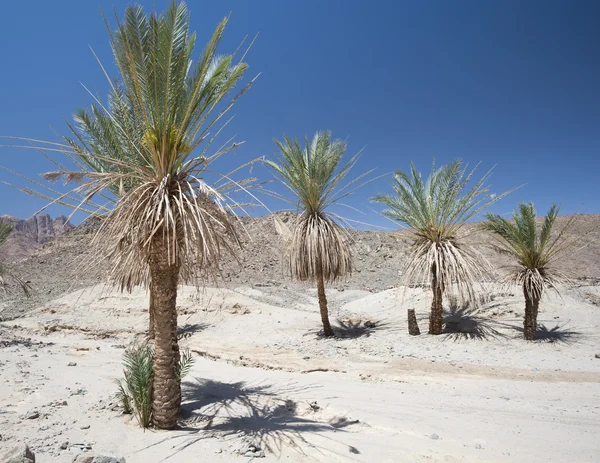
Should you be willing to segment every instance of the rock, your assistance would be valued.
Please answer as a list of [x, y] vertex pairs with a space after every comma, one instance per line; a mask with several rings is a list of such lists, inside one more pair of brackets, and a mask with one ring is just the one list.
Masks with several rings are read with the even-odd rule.
[[67, 366], [72, 367], [77, 366], [77, 363], [75, 362], [69, 362]]
[[116, 457], [100, 456], [96, 456], [94, 460], [93, 459], [93, 463], [126, 463], [126, 461], [124, 457]]
[[40, 214], [23, 220], [10, 216], [1, 216], [0, 220], [11, 224], [14, 231], [6, 242], [7, 246], [3, 246], [3, 254], [5, 259], [11, 260], [15, 260], [29, 256], [36, 248], [69, 230], [75, 227], [63, 215], [52, 220], [48, 214]]
[[85, 430], [90, 429], [90, 425], [88, 424], [86, 425], [84, 425], [80, 426], [80, 429]]
[[25, 414], [24, 419], [36, 419], [40, 417], [40, 415], [38, 411], [34, 410], [35, 411], [31, 411]]
[[429, 437], [433, 440], [438, 440], [439, 438], [440, 437], [436, 434], [433, 434]]
[[600, 359], [600, 353], [596, 353], [598, 354], [595, 354], [595, 358], [598, 359]]
[[59, 447], [60, 450], [65, 450], [67, 449], [69, 444], [68, 441], [67, 442], [63, 442]]
[[263, 450], [261, 449], [259, 445], [255, 444], [250, 444], [247, 449], [243, 454], [243, 456], [253, 458], [264, 458], [265, 454]]
[[112, 457], [108, 456], [96, 455], [82, 454], [74, 458], [73, 463], [126, 463], [125, 457]]
[[73, 460], [73, 463], [93, 463], [95, 457], [91, 455], [83, 454], [79, 454], [81, 455], [77, 455]]
[[3, 463], [35, 463], [36, 459], [34, 453], [30, 449], [27, 444], [20, 444], [0, 457], [0, 461]]
[[87, 452], [93, 448], [90, 444], [86, 444], [76, 443], [77, 444], [72, 444], [69, 448], [69, 452], [76, 454], [81, 454], [85, 452]]

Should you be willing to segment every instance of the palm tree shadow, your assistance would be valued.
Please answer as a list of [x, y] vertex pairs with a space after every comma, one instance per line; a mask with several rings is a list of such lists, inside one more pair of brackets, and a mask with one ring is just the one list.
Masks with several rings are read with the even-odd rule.
[[[310, 434], [328, 432], [343, 432], [343, 428], [357, 422], [348, 420], [344, 417], [337, 417], [330, 422], [319, 422], [314, 414], [320, 409], [316, 403], [307, 404], [303, 409], [297, 401], [283, 398], [290, 394], [304, 392], [312, 388], [290, 384], [276, 388], [263, 382], [251, 383], [243, 381], [227, 383], [196, 378], [182, 383], [182, 403], [179, 430], [190, 432], [164, 439], [185, 438], [184, 442], [173, 447], [174, 451], [167, 459], [171, 458], [190, 446], [205, 438], [211, 437], [230, 438], [242, 438], [246, 443], [256, 445], [280, 456], [284, 447], [290, 447], [303, 454], [305, 448], [315, 449], [325, 455], [333, 451], [319, 448], [306, 439]], [[349, 452], [355, 454], [360, 453], [355, 447], [347, 446]], [[161, 444], [163, 440], [153, 445]]]
[[477, 315], [470, 310], [468, 306], [462, 307], [451, 306], [448, 314], [445, 319], [445, 326], [444, 331], [447, 335], [446, 338], [455, 341], [462, 339], [473, 339], [482, 340], [486, 339], [507, 338], [507, 335], [499, 331], [495, 326], [501, 326], [494, 321]]
[[[348, 318], [346, 319], [337, 319], [337, 324], [333, 324], [332, 326], [335, 336], [333, 339], [355, 339], [365, 337], [367, 338], [379, 331], [391, 329], [392, 325], [388, 322], [381, 320], [376, 320], [356, 318]], [[322, 328], [317, 328], [310, 331], [305, 335], [315, 335], [319, 338], [332, 339], [325, 337]]]
[[369, 337], [376, 332], [391, 328], [391, 324], [381, 320], [378, 321], [358, 319], [337, 319], [337, 326], [333, 327], [336, 336], [341, 338], [354, 339], [364, 337]]
[[186, 323], [185, 325], [177, 329], [177, 335], [178, 339], [187, 338], [194, 334], [207, 329], [211, 325], [204, 323], [194, 324], [190, 324]]
[[[569, 329], [566, 328], [566, 323], [562, 325], [557, 324], [552, 329], [543, 324], [538, 324], [536, 335], [536, 342], [555, 344], [559, 344], [572, 345], [580, 342], [583, 336], [582, 332]], [[517, 326], [511, 325], [510, 328], [519, 332], [522, 338], [524, 330], [523, 326]]]

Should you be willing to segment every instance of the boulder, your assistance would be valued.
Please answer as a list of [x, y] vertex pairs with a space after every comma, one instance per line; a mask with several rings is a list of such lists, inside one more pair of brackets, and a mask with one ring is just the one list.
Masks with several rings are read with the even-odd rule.
[[36, 459], [34, 453], [30, 449], [27, 444], [20, 444], [4, 454], [0, 458], [1, 463], [35, 463]]

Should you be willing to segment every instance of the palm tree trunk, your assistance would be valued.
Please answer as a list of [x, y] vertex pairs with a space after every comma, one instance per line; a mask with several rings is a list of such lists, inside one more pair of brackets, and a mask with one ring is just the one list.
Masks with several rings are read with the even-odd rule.
[[526, 305], [525, 306], [524, 329], [524, 340], [536, 340], [537, 336], [537, 320], [539, 305], [539, 299], [536, 299], [529, 296], [527, 292], [524, 287], [524, 293]]
[[181, 403], [181, 388], [176, 372], [176, 367], [179, 361], [179, 350], [177, 342], [177, 317], [176, 306], [179, 265], [169, 264], [167, 250], [160, 230], [153, 240], [150, 264], [153, 310], [154, 321], [155, 345], [153, 371], [152, 422], [159, 429], [171, 429], [176, 425]]
[[420, 330], [417, 321], [415, 311], [415, 309], [408, 309], [407, 315], [408, 317], [408, 331], [411, 336], [415, 336], [420, 335]]
[[329, 321], [328, 313], [327, 302], [325, 291], [324, 278], [319, 266], [317, 277], [317, 284], [318, 296], [320, 311], [324, 334], [326, 337], [330, 337], [335, 336], [334, 332]]
[[433, 298], [429, 320], [429, 334], [436, 335], [442, 334], [443, 324], [443, 298], [441, 285], [437, 282], [435, 263], [432, 269], [432, 284]]
[[149, 326], [148, 335], [149, 339], [154, 339], [155, 335], [154, 328], [154, 295], [153, 297], [154, 289], [152, 288], [152, 284], [150, 284], [149, 308]]

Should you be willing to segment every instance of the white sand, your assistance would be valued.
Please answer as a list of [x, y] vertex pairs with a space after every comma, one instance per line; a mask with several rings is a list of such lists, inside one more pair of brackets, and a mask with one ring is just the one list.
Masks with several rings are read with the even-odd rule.
[[[2, 324], [18, 336], [55, 344], [45, 346], [17, 344], [0, 349], [0, 449], [9, 448], [19, 441], [29, 442], [40, 462], [70, 462], [74, 455], [68, 450], [57, 450], [61, 443], [92, 443], [93, 452], [126, 457], [128, 462], [248, 461], [236, 452], [254, 441], [266, 447], [266, 461], [359, 461], [363, 462], [462, 461], [598, 461], [600, 454], [600, 360], [593, 355], [600, 352], [600, 307], [587, 302], [587, 293], [598, 295], [598, 288], [586, 288], [543, 302], [539, 321], [549, 330], [546, 339], [531, 344], [520, 339], [522, 300], [517, 296], [498, 297], [475, 316], [454, 316], [471, 333], [410, 337], [406, 334], [405, 307], [417, 307], [422, 332], [426, 332], [428, 295], [413, 289], [405, 303], [395, 290], [374, 294], [362, 291], [329, 292], [332, 318], [357, 324], [340, 339], [318, 338], [319, 321], [314, 290], [296, 292], [280, 287], [208, 289], [201, 295], [186, 287], [179, 299], [182, 345], [201, 354], [184, 384], [183, 431], [144, 431], [108, 404], [114, 400], [114, 378], [120, 377], [122, 346], [143, 333], [147, 325], [146, 296], [141, 292], [130, 295], [108, 293], [100, 288], [74, 293], [52, 302], [23, 318]], [[41, 417], [27, 420], [22, 416], [35, 409]], [[375, 324], [364, 327], [365, 319]]]

